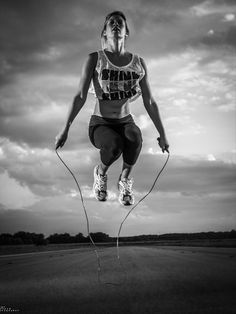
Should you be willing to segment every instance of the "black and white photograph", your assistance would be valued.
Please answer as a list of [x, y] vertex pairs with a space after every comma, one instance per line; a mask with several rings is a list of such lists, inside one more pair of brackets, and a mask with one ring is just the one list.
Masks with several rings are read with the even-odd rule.
[[0, 0], [0, 313], [42, 314], [236, 314], [236, 59], [236, 0]]

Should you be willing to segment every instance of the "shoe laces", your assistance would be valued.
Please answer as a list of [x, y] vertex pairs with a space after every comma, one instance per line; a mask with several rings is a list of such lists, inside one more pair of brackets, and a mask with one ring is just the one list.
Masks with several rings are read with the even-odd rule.
[[101, 190], [106, 191], [107, 187], [107, 177], [108, 176], [104, 175], [105, 176], [98, 174], [97, 179], [97, 185], [100, 191]]
[[122, 193], [127, 194], [125, 195], [130, 195], [134, 192], [132, 190], [133, 180], [131, 179], [122, 179], [124, 180], [120, 180], [122, 188]]

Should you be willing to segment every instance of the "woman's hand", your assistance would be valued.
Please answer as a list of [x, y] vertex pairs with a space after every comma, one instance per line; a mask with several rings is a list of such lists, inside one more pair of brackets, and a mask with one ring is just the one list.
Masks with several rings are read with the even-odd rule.
[[56, 151], [59, 147], [63, 147], [67, 139], [68, 135], [68, 131], [69, 130], [65, 129], [59, 133], [56, 137], [56, 143], [55, 141]]
[[158, 139], [159, 145], [162, 150], [163, 154], [166, 150], [168, 154], [169, 152], [169, 144], [166, 138], [161, 136], [162, 137], [158, 137]]

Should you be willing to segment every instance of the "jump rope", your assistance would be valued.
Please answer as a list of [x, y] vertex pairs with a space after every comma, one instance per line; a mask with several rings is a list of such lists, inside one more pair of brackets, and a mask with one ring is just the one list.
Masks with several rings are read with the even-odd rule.
[[[79, 184], [74, 174], [61, 157], [56, 149], [55, 151], [59, 159], [69, 172], [73, 178], [78, 188], [82, 205], [84, 212], [86, 220], [87, 228], [87, 232], [95, 254], [97, 259], [97, 272], [98, 282], [101, 284], [116, 285], [120, 285], [123, 283], [106, 282], [102, 281], [101, 278], [101, 259], [99, 254], [98, 253], [98, 249], [90, 233], [90, 227], [89, 220], [86, 208], [84, 202], [84, 200], [82, 192]], [[131, 213], [153, 190], [158, 179], [165, 168], [169, 160], [170, 154], [168, 148], [165, 147], [162, 151], [166, 151], [168, 155], [164, 164], [158, 173], [149, 191], [130, 209], [121, 223], [119, 229], [116, 242], [117, 258], [122, 269], [124, 274], [126, 275], [125, 278], [127, 278], [127, 274], [123, 265], [120, 258], [119, 241], [120, 236], [123, 225], [126, 220]], [[160, 142], [160, 138], [158, 138], [159, 143]]]

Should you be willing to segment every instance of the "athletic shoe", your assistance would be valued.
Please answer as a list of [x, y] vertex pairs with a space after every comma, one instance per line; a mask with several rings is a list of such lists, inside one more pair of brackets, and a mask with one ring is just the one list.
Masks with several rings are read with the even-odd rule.
[[118, 183], [118, 188], [120, 192], [119, 198], [119, 202], [123, 205], [127, 206], [135, 204], [134, 203], [134, 197], [132, 189], [133, 181], [133, 179], [126, 179], [120, 179]]
[[94, 169], [94, 181], [93, 188], [94, 194], [96, 199], [100, 201], [106, 201], [107, 199], [107, 175], [100, 175], [98, 171], [99, 167], [97, 164]]

